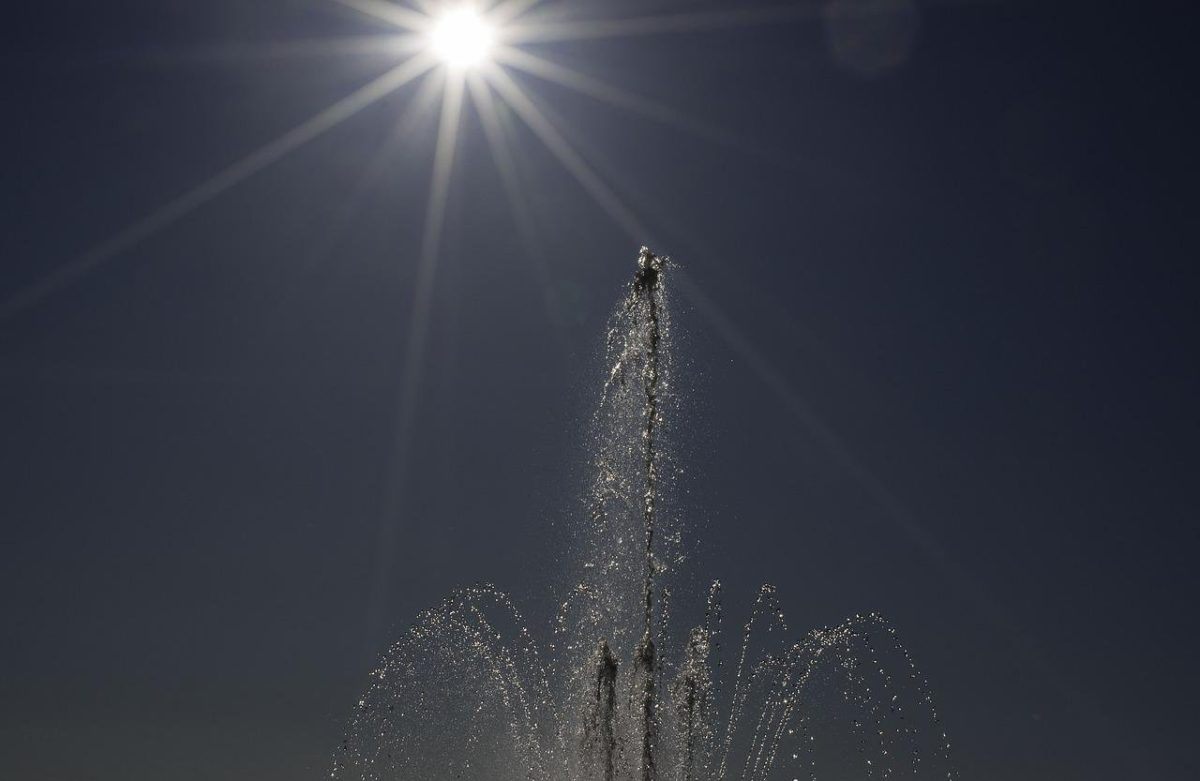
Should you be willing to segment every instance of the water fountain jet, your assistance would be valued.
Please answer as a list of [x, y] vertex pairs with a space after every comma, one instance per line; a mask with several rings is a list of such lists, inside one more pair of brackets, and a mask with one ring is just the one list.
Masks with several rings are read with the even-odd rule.
[[830, 629], [814, 631], [787, 645], [768, 642], [787, 630], [771, 587], [763, 586], [743, 628], [736, 665], [728, 682], [719, 653], [722, 618], [719, 581], [710, 587], [702, 624], [685, 630], [678, 656], [662, 652], [672, 624], [660, 580], [673, 556], [656, 549], [664, 524], [677, 520], [663, 513], [672, 470], [667, 412], [674, 405], [666, 259], [642, 247], [633, 281], [612, 320], [606, 345], [607, 378], [596, 414], [591, 448], [594, 473], [584, 534], [582, 579], [571, 588], [554, 623], [549, 655], [543, 652], [513, 601], [490, 584], [460, 590], [420, 617], [406, 635], [387, 652], [355, 714], [333, 767], [334, 778], [383, 781], [451, 778], [484, 781], [772, 781], [854, 773], [866, 778], [953, 778], [946, 741], [926, 685], [890, 626], [876, 615], [856, 616]]

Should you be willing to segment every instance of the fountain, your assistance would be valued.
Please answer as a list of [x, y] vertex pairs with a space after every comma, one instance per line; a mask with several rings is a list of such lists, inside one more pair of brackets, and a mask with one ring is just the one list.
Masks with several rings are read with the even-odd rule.
[[948, 745], [926, 684], [888, 623], [876, 615], [862, 615], [791, 641], [781, 641], [787, 630], [772, 587], [762, 586], [740, 633], [730, 665], [723, 659], [721, 585], [716, 581], [699, 596], [704, 618], [697, 626], [676, 627], [666, 577], [681, 559], [678, 523], [664, 508], [678, 470], [670, 443], [670, 419], [678, 401], [672, 383], [668, 260], [642, 248], [634, 280], [612, 319], [606, 345], [607, 378], [593, 423], [587, 521], [579, 526], [580, 575], [562, 601], [543, 646], [506, 593], [489, 584], [464, 588], [424, 613], [385, 655], [356, 709], [334, 761], [333, 778], [418, 781], [438, 779], [555, 781], [761, 781], [837, 778], [954, 778]]

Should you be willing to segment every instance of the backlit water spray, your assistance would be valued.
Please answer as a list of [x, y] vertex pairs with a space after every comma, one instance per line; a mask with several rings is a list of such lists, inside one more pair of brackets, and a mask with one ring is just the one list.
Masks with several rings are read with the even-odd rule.
[[351, 720], [332, 767], [334, 779], [527, 781], [772, 781], [776, 779], [953, 778], [948, 746], [928, 689], [892, 628], [877, 615], [862, 615], [791, 641], [772, 587], [762, 587], [736, 637], [731, 658], [723, 659], [721, 585], [714, 581], [697, 600], [705, 606], [696, 626], [679, 625], [668, 606], [672, 592], [664, 582], [681, 559], [679, 526], [666, 501], [679, 470], [670, 444], [671, 414], [678, 408], [671, 351], [668, 260], [642, 249], [633, 281], [612, 319], [606, 343], [606, 383], [592, 425], [587, 522], [580, 527], [581, 568], [541, 641], [509, 596], [489, 584], [462, 589], [422, 615], [385, 655]]

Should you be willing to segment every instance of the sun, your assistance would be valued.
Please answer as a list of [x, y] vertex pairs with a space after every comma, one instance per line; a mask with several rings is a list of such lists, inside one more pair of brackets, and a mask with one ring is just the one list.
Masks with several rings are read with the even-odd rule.
[[480, 13], [469, 5], [447, 11], [437, 20], [431, 31], [429, 41], [432, 52], [446, 64], [458, 68], [470, 68], [488, 60], [495, 38], [495, 30]]

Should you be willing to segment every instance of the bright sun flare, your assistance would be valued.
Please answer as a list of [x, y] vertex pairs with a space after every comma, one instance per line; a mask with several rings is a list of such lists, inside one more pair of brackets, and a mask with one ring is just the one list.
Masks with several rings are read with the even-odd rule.
[[438, 57], [449, 65], [464, 68], [479, 64], [486, 60], [493, 43], [494, 37], [493, 29], [477, 11], [467, 6], [446, 13], [437, 22], [431, 33], [431, 48]]
[[[0, 300], [0, 321], [26, 310], [178, 222], [201, 207], [414, 82], [425, 84], [404, 110], [409, 123], [421, 112], [439, 112], [419, 280], [432, 280], [464, 103], [473, 105], [518, 221], [527, 220], [525, 194], [516, 176], [512, 134], [518, 132], [512, 117], [527, 128], [631, 239], [645, 243], [648, 234], [639, 218], [575, 147], [570, 138], [545, 111], [527, 81], [538, 79], [709, 139], [717, 138], [712, 130], [658, 103], [529, 51], [527, 45], [684, 32], [770, 22], [777, 16], [770, 8], [723, 13], [703, 12], [593, 20], [571, 18], [555, 10], [562, 4], [541, 0], [323, 0], [352, 10], [386, 29], [381, 48], [398, 58], [392, 67], [104, 240], [83, 251], [61, 267]], [[365, 35], [360, 39], [306, 40], [287, 50], [298, 55], [345, 53], [379, 55], [381, 36]], [[436, 107], [436, 90], [425, 87], [442, 84], [440, 108]], [[276, 57], [273, 43], [261, 52]], [[413, 317], [424, 317], [425, 308], [416, 307]], [[426, 297], [429, 291], [419, 286], [417, 296]]]

